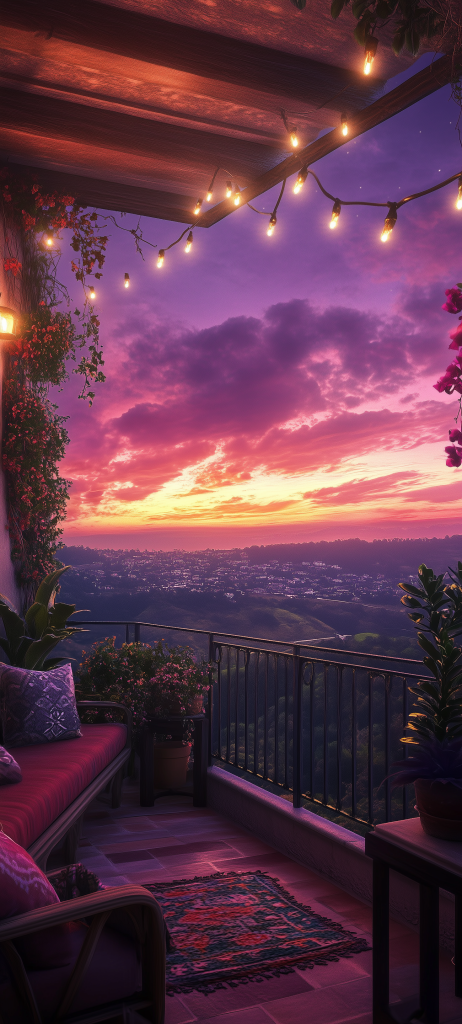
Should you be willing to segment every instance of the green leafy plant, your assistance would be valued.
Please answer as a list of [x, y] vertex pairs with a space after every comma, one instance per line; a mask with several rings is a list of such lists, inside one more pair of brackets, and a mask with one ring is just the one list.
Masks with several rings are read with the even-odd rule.
[[411, 734], [403, 737], [402, 743], [419, 744], [435, 739], [442, 743], [462, 738], [462, 649], [456, 639], [462, 635], [462, 562], [458, 562], [457, 570], [449, 570], [449, 583], [445, 581], [445, 574], [435, 575], [432, 569], [423, 564], [419, 568], [419, 587], [402, 582], [399, 587], [406, 592], [401, 601], [409, 610], [409, 616], [418, 628], [418, 642], [424, 653], [423, 663], [434, 678], [420, 681], [417, 687], [411, 688], [411, 693], [417, 697], [417, 711], [411, 713], [406, 729]]
[[28, 669], [50, 670], [63, 661], [65, 657], [47, 658], [48, 653], [62, 641], [72, 637], [75, 633], [86, 631], [79, 627], [66, 625], [69, 618], [75, 611], [75, 605], [56, 603], [55, 599], [60, 577], [70, 566], [64, 566], [45, 577], [38, 589], [33, 603], [26, 613], [24, 621], [12, 608], [6, 598], [0, 596], [0, 614], [6, 634], [6, 638], [0, 637], [0, 646], [9, 659], [10, 664]]
[[146, 717], [146, 707], [150, 697], [149, 680], [169, 657], [162, 640], [152, 646], [139, 642], [124, 644], [118, 649], [115, 645], [116, 637], [110, 637], [93, 644], [89, 653], [83, 652], [83, 660], [77, 671], [76, 694], [79, 700], [109, 700], [125, 705], [132, 711], [135, 738]]

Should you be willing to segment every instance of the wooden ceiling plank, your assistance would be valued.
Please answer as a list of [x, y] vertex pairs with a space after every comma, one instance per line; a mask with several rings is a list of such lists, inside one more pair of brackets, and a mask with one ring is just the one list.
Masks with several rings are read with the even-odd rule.
[[62, 171], [21, 164], [8, 164], [11, 170], [21, 175], [28, 174], [39, 181], [43, 187], [52, 191], [58, 190], [64, 194], [71, 195], [82, 204], [104, 210], [127, 213], [189, 224], [191, 220], [191, 211], [195, 203], [195, 197], [137, 186], [127, 183], [99, 179]]
[[[451, 55], [441, 58], [394, 89], [354, 116], [349, 123], [348, 142], [345, 141], [338, 129], [334, 130], [302, 149], [259, 177], [242, 191], [241, 206], [253, 200], [299, 170], [306, 165], [310, 165], [381, 123], [407, 108], [450, 82], [453, 74], [453, 64]], [[237, 210], [232, 199], [226, 199], [200, 216], [196, 226], [209, 227]]]
[[383, 85], [383, 80], [375, 78], [366, 79], [357, 72], [313, 59], [164, 20], [92, 0], [67, 0], [65, 5], [56, 0], [1, 0], [0, 25], [43, 33], [46, 38], [54, 37], [67, 42], [192, 74], [238, 86], [246, 86], [258, 91], [284, 97], [289, 100], [325, 105], [342, 91], [347, 111], [359, 109], [366, 105]]

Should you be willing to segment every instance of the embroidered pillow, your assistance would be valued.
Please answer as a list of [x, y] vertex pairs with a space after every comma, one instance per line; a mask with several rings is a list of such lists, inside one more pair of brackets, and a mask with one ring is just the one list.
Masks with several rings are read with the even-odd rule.
[[8, 918], [31, 910], [60, 902], [57, 893], [44, 874], [38, 867], [26, 850], [17, 844], [1, 830], [0, 833], [0, 919]]
[[71, 665], [65, 664], [48, 671], [31, 670], [0, 664], [0, 691], [2, 707], [3, 742], [9, 748], [18, 746], [47, 743], [81, 736], [79, 719], [76, 706], [74, 686]]
[[0, 785], [10, 784], [19, 782], [22, 778], [22, 775], [20, 767], [11, 754], [2, 746], [0, 746]]

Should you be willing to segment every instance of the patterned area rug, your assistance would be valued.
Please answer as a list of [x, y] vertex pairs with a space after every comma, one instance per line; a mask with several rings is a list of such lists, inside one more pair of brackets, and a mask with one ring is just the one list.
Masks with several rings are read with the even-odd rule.
[[293, 971], [294, 966], [303, 969], [330, 962], [368, 949], [367, 941], [346, 930], [339, 924], [321, 916], [300, 904], [273, 879], [264, 873], [251, 871], [238, 874], [234, 872], [181, 881], [146, 885], [161, 905], [174, 947], [173, 951], [167, 954], [167, 992], [213, 991], [226, 983], [232, 986], [252, 980], [261, 980]]

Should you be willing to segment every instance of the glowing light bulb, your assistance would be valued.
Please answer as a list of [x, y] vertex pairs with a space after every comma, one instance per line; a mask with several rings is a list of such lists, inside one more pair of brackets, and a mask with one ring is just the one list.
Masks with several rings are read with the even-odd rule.
[[345, 138], [348, 134], [349, 130], [348, 122], [347, 121], [347, 117], [344, 113], [341, 118], [341, 128], [342, 134]]
[[192, 247], [193, 241], [193, 234], [191, 230], [188, 235], [185, 247], [185, 252], [188, 253], [190, 252]]
[[229, 179], [227, 182], [226, 191], [226, 198], [230, 198], [232, 194], [232, 183]]
[[332, 212], [331, 219], [329, 226], [331, 229], [335, 229], [341, 212], [341, 205], [340, 201], [336, 198], [333, 208]]
[[270, 219], [269, 224], [267, 231], [267, 235], [270, 236], [273, 234], [277, 221], [276, 215], [272, 214]]
[[130, 278], [128, 273], [125, 273], [124, 276], [124, 286], [127, 290], [129, 288], [130, 282]]
[[459, 178], [458, 187], [458, 195], [456, 203], [456, 209], [461, 210], [462, 210], [462, 174]]
[[298, 194], [303, 186], [303, 185], [306, 180], [308, 173], [308, 168], [304, 166], [300, 171], [294, 185], [293, 192], [296, 194]]
[[94, 287], [91, 287], [90, 290], [89, 296], [91, 300], [94, 300], [96, 297], [96, 295]]
[[199, 215], [201, 211], [202, 203], [202, 199], [198, 199], [194, 210], [194, 215]]
[[297, 148], [299, 145], [299, 141], [296, 129], [293, 129], [290, 134], [290, 138], [291, 144], [293, 148]]
[[367, 51], [366, 52], [364, 66], [364, 74], [369, 75], [371, 70], [373, 61], [374, 60], [374, 56], [371, 52]]
[[389, 211], [384, 223], [383, 229], [380, 237], [382, 242], [386, 242], [388, 239], [396, 223], [397, 219], [397, 203], [389, 203]]
[[237, 186], [236, 185], [234, 196], [234, 202], [235, 206], [239, 206], [241, 201], [241, 195], [239, 190]]
[[45, 245], [48, 247], [52, 246], [54, 241], [53, 236], [51, 233], [47, 233], [44, 238]]
[[211, 190], [209, 190], [206, 197], [206, 200], [209, 204], [212, 200], [213, 196], [213, 194]]
[[160, 248], [158, 255], [157, 263], [157, 267], [160, 268], [163, 266], [165, 255], [165, 250], [161, 249]]

